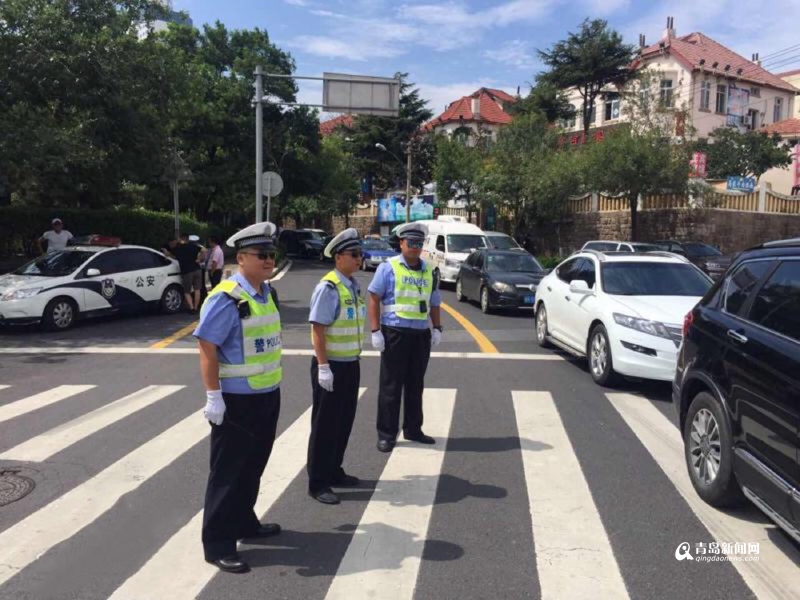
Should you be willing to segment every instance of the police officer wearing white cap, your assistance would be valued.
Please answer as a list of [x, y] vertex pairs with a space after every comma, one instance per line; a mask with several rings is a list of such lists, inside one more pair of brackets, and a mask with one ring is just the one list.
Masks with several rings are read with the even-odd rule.
[[423, 433], [422, 393], [431, 347], [441, 342], [440, 297], [437, 283], [430, 267], [420, 256], [427, 229], [422, 223], [408, 223], [397, 228], [395, 233], [400, 239], [401, 254], [380, 265], [368, 289], [370, 293], [368, 312], [372, 333], [372, 346], [381, 352], [380, 381], [377, 422], [378, 438], [377, 448], [382, 452], [389, 452], [394, 448], [399, 429], [401, 395], [403, 402], [403, 433], [405, 439], [425, 444], [435, 444], [435, 439]]
[[211, 424], [211, 468], [206, 491], [202, 537], [205, 559], [224, 571], [238, 573], [249, 571], [249, 567], [236, 552], [238, 539], [270, 536], [281, 532], [278, 524], [261, 524], [254, 510], [261, 477], [273, 447], [280, 407], [281, 359], [281, 325], [277, 296], [266, 281], [274, 272], [276, 256], [273, 240], [276, 228], [272, 223], [258, 223], [242, 230], [227, 240], [228, 246], [235, 247], [238, 272], [214, 288], [202, 308], [199, 323], [194, 333], [199, 342], [201, 376], [206, 389], [207, 401], [204, 414]]
[[361, 263], [361, 247], [358, 231], [352, 227], [334, 237], [324, 250], [325, 256], [335, 260], [335, 268], [323, 277], [312, 294], [309, 317], [314, 353], [311, 363], [311, 377], [313, 400], [311, 433], [309, 441], [307, 469], [309, 480], [308, 494], [323, 504], [339, 504], [339, 499], [331, 487], [354, 487], [359, 485], [358, 478], [347, 474], [342, 467], [347, 446], [355, 417], [360, 379], [360, 360], [366, 315], [366, 307], [354, 275]]

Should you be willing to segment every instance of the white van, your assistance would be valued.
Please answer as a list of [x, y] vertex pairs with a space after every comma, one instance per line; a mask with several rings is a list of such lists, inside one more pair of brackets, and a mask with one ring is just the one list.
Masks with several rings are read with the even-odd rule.
[[482, 230], [475, 225], [469, 223], [462, 217], [444, 215], [435, 220], [418, 221], [427, 225], [428, 233], [423, 248], [422, 257], [432, 265], [434, 270], [438, 270], [440, 281], [455, 283], [462, 263], [473, 250], [490, 246]]

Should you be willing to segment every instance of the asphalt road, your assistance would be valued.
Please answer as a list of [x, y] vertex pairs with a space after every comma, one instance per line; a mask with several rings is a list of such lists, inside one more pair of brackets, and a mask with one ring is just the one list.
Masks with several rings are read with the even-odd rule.
[[[72, 331], [55, 335], [28, 328], [0, 331], [0, 471], [14, 470], [37, 484], [29, 495], [0, 508], [0, 598], [198, 598], [209, 599], [258, 598], [593, 598], [796, 598], [800, 589], [800, 550], [751, 506], [727, 513], [706, 508], [688, 490], [667, 384], [630, 381], [614, 391], [594, 386], [584, 363], [534, 345], [532, 314], [483, 315], [478, 306], [457, 302], [453, 291], [443, 290], [443, 301], [487, 337], [498, 353], [486, 353], [456, 318], [444, 312], [444, 339], [431, 360], [426, 380], [425, 430], [438, 438], [436, 447], [424, 447], [402, 442], [390, 456], [374, 450], [379, 359], [369, 350], [362, 361], [362, 396], [344, 468], [362, 479], [361, 489], [341, 491], [342, 505], [322, 506], [306, 496], [305, 455], [310, 405], [307, 306], [312, 289], [328, 265], [297, 263], [276, 284], [281, 300], [285, 353], [279, 437], [262, 484], [259, 508], [285, 529], [279, 537], [241, 548], [254, 571], [240, 576], [221, 574], [201, 561], [198, 521], [207, 471], [207, 426], [198, 413], [205, 401], [190, 333], [192, 315], [112, 318], [82, 323]], [[759, 543], [758, 562], [702, 562], [676, 559], [676, 548], [685, 541], [694, 552], [699, 543]], [[365, 289], [372, 275], [358, 274]]]

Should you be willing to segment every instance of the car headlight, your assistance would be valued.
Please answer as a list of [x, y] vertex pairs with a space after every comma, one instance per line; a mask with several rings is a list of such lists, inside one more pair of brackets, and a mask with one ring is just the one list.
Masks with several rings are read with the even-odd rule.
[[10, 291], [3, 294], [0, 298], [0, 300], [4, 301], [8, 301], [19, 300], [27, 298], [34, 296], [44, 289], [41, 287], [37, 288], [31, 288], [15, 290]]
[[446, 267], [455, 268], [459, 268], [461, 264], [461, 262], [457, 260], [450, 259], [446, 259], [445, 261], [445, 265]]
[[660, 322], [647, 320], [618, 313], [613, 313], [613, 317], [616, 323], [624, 327], [630, 328], [641, 332], [647, 334], [668, 339], [671, 339], [669, 333], [664, 324]]
[[492, 288], [501, 293], [514, 293], [516, 292], [515, 288], [511, 285], [503, 282], [492, 282]]

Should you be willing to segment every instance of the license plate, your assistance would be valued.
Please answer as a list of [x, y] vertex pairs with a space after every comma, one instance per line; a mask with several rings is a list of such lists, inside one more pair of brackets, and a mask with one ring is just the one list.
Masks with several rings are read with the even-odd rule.
[[527, 304], [533, 304], [535, 301], [535, 295], [526, 295], [524, 298], [524, 303]]

